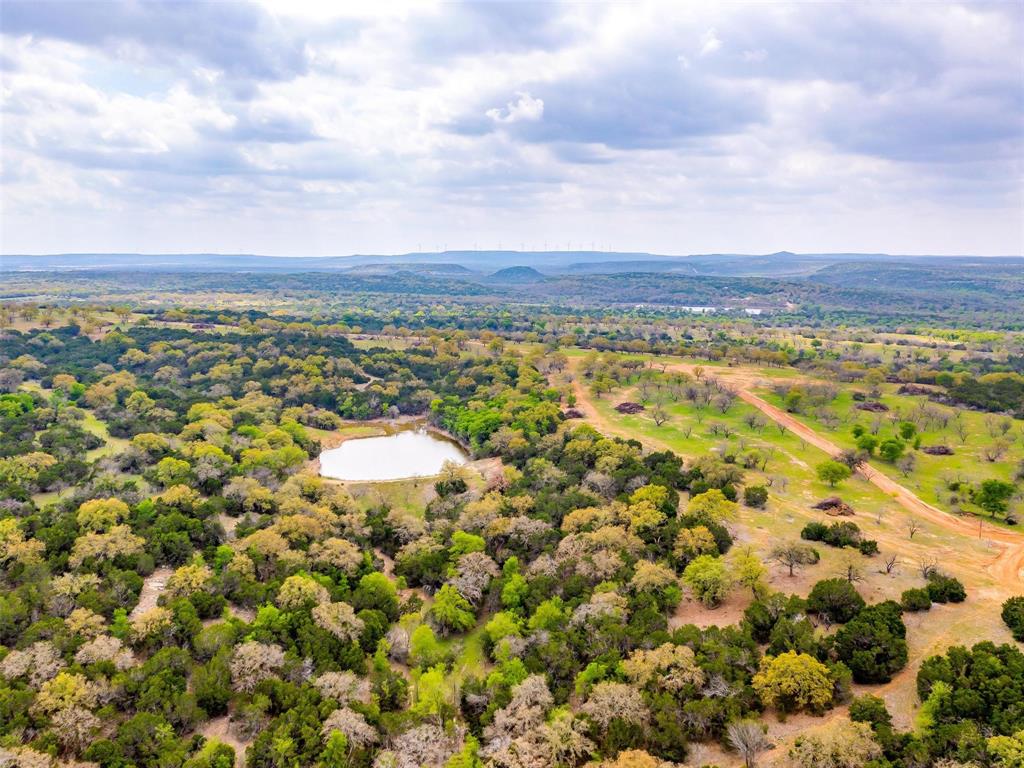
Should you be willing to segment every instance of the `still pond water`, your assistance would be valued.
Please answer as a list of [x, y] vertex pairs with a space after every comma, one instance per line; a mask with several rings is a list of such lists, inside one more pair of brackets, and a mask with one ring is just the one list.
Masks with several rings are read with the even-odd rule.
[[446, 461], [464, 464], [469, 457], [457, 443], [424, 429], [402, 430], [385, 436], [349, 439], [336, 448], [326, 450], [320, 454], [320, 474], [325, 477], [347, 481], [364, 482], [384, 481], [437, 475]]

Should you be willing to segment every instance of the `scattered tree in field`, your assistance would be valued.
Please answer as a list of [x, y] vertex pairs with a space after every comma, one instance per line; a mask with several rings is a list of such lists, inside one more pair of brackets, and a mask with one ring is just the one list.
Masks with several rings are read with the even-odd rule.
[[772, 550], [771, 555], [772, 560], [787, 568], [790, 576], [794, 576], [797, 569], [806, 565], [817, 563], [820, 558], [816, 550], [811, 546], [798, 543], [790, 543], [777, 546]]
[[1012, 483], [995, 479], [988, 479], [981, 482], [977, 489], [972, 495], [973, 502], [994, 517], [1007, 511], [1009, 501], [1017, 490]]
[[851, 471], [849, 467], [839, 462], [830, 460], [819, 464], [816, 468], [816, 473], [820, 481], [828, 483], [830, 487], [834, 487], [839, 483], [847, 479], [851, 476]]
[[896, 466], [905, 478], [910, 476], [913, 472], [916, 466], [916, 459], [915, 454], [912, 453], [901, 456], [896, 462]]
[[650, 409], [650, 413], [657, 427], [659, 427], [668, 421], [670, 417], [669, 413], [662, 403], [658, 402]]
[[856, 556], [845, 555], [841, 558], [839, 575], [849, 583], [853, 584], [863, 580], [863, 572]]
[[730, 553], [733, 579], [737, 585], [750, 589], [755, 600], [766, 595], [769, 590], [766, 582], [767, 570], [762, 561], [755, 555], [750, 547], [745, 547]]
[[982, 448], [982, 454], [986, 461], [993, 463], [1000, 461], [1006, 454], [1010, 446], [1007, 440], [997, 439]]
[[701, 555], [692, 560], [685, 568], [682, 577], [683, 581], [692, 591], [695, 597], [706, 606], [710, 608], [717, 607], [725, 598], [731, 586], [731, 579], [724, 563], [720, 558], [716, 558], [709, 555]]

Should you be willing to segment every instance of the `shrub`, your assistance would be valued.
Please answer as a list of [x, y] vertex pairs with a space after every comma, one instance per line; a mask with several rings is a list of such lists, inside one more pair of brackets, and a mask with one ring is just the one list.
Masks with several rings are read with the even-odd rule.
[[435, 484], [435, 490], [439, 496], [444, 497], [465, 493], [468, 488], [466, 481], [460, 477], [438, 480]]
[[818, 522], [811, 522], [806, 525], [801, 532], [801, 538], [810, 541], [824, 541], [828, 528], [825, 524]]
[[808, 523], [801, 532], [801, 538], [812, 541], [821, 541], [833, 547], [861, 547], [861, 533], [859, 527], [851, 522], [843, 522], [837, 522], [827, 526], [819, 522]]
[[820, 581], [814, 585], [808, 598], [807, 607], [810, 612], [817, 613], [833, 623], [845, 623], [849, 621], [865, 606], [865, 602], [850, 582], [840, 578], [833, 578]]
[[941, 603], [960, 603], [966, 599], [966, 592], [962, 583], [956, 578], [940, 573], [929, 574], [927, 589], [932, 602]]
[[879, 548], [876, 540], [862, 540], [857, 546], [861, 553], [866, 556], [872, 556], [879, 553]]
[[914, 612], [929, 610], [932, 602], [928, 588], [913, 588], [904, 591], [901, 596], [900, 604], [905, 611]]
[[682, 579], [692, 591], [697, 599], [706, 606], [715, 607], [725, 598], [730, 586], [730, 579], [722, 560], [708, 555], [701, 555], [688, 564], [683, 573]]
[[849, 716], [852, 721], [868, 723], [873, 729], [879, 726], [890, 726], [892, 722], [891, 716], [887, 709], [885, 702], [882, 698], [869, 694], [854, 698], [849, 705]]
[[1009, 628], [1015, 639], [1024, 643], [1024, 596], [1009, 597], [1002, 606], [1001, 616], [1004, 622]]
[[906, 640], [906, 628], [901, 617], [902, 612], [900, 606], [891, 600], [864, 608], [836, 633], [835, 646], [838, 656], [851, 669], [855, 681], [859, 683], [879, 683], [888, 682], [894, 673], [906, 666], [908, 655]]
[[745, 488], [743, 493], [744, 497], [744, 503], [748, 506], [754, 508], [764, 508], [768, 499], [768, 491], [766, 487], [762, 485], [752, 485]]

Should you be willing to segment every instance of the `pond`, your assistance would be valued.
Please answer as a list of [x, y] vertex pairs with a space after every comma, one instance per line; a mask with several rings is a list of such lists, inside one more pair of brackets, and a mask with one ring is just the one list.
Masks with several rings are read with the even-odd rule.
[[373, 482], [432, 476], [439, 473], [445, 461], [451, 461], [462, 465], [470, 458], [457, 443], [438, 434], [421, 428], [400, 431], [384, 436], [348, 439], [337, 448], [326, 450], [320, 454], [320, 474], [328, 478], [357, 482]]

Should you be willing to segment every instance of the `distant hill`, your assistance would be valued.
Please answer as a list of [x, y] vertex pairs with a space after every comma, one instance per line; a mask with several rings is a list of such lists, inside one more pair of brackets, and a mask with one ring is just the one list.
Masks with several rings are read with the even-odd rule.
[[351, 266], [344, 266], [338, 267], [348, 274], [357, 275], [370, 275], [389, 274], [401, 272], [437, 276], [450, 276], [462, 278], [470, 278], [477, 275], [477, 273], [459, 264], [447, 263], [425, 264], [395, 263], [388, 262]]
[[393, 255], [360, 255], [321, 257], [275, 257], [247, 254], [106, 254], [0, 255], [0, 271], [15, 272], [42, 271], [104, 271], [206, 273], [273, 273], [340, 272], [354, 274], [392, 274], [401, 270], [422, 274], [508, 284], [528, 284], [557, 275], [670, 274], [685, 276], [756, 277], [801, 280], [819, 276], [828, 283], [848, 273], [860, 280], [877, 269], [880, 275], [896, 277], [897, 272], [881, 265], [899, 265], [901, 269], [932, 269], [944, 273], [967, 270], [1024, 269], [1022, 257], [997, 257], [824, 253], [798, 254], [786, 251], [760, 255], [736, 254], [661, 255], [637, 252], [562, 251], [446, 251], [435, 253], [412, 253]]
[[490, 275], [488, 281], [505, 284], [523, 284], [541, 282], [547, 277], [532, 267], [526, 266], [515, 266], [499, 270]]

